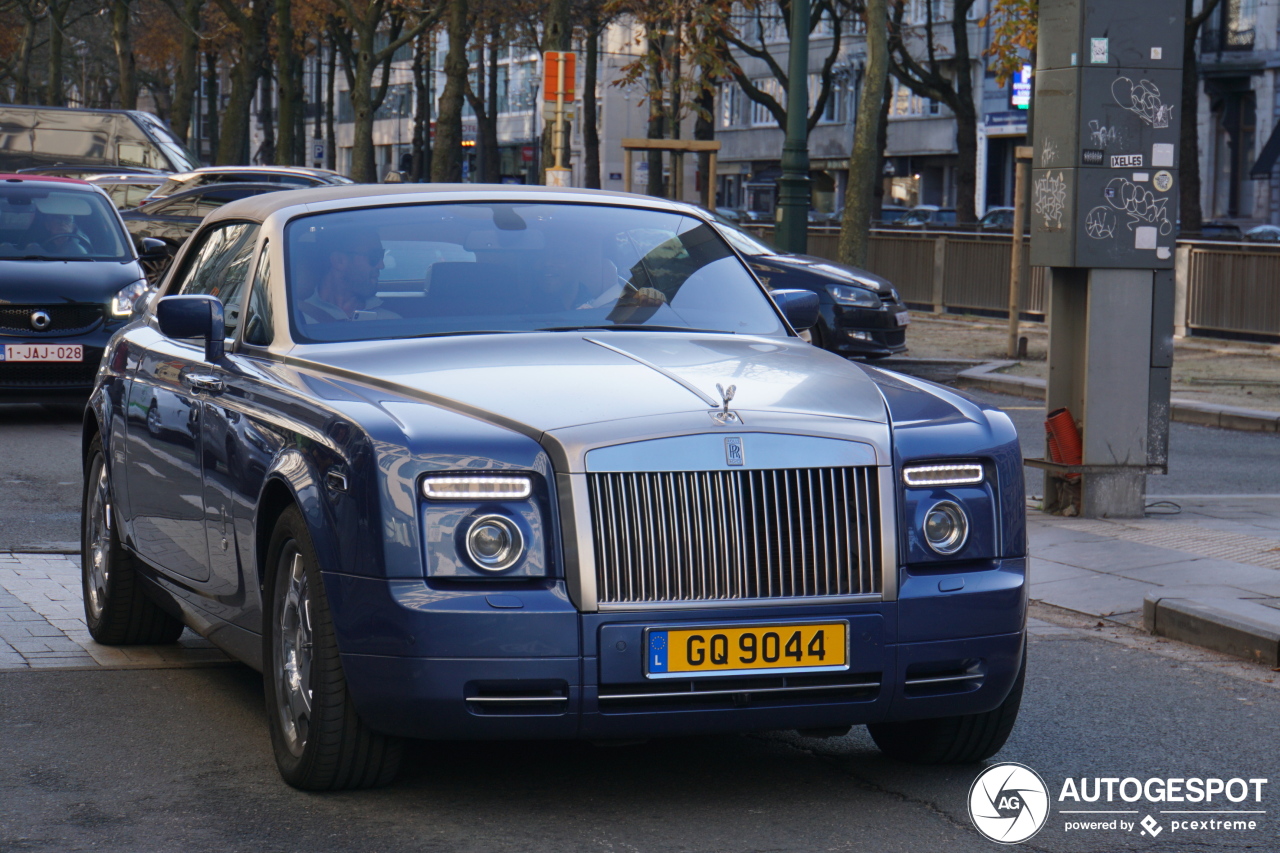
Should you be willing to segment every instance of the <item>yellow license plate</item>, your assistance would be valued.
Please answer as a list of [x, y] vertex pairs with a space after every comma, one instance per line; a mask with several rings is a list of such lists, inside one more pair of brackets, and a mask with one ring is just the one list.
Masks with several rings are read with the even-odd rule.
[[651, 675], [665, 675], [681, 673], [724, 673], [765, 670], [811, 670], [844, 669], [847, 664], [847, 622], [720, 627], [716, 626], [684, 629], [648, 629], [646, 646], [646, 671]]

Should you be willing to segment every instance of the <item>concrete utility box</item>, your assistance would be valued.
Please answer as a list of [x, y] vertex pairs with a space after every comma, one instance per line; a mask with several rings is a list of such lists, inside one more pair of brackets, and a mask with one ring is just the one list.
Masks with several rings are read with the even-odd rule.
[[1035, 113], [1030, 262], [1038, 266], [1171, 269], [1176, 235], [1183, 11], [1181, 4], [1160, 0], [1098, 2], [1092, 0], [1041, 3]]

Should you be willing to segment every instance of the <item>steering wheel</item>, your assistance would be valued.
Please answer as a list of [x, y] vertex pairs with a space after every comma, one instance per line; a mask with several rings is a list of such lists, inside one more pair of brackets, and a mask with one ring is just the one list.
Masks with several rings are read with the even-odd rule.
[[93, 248], [88, 238], [80, 234], [72, 233], [71, 234], [57, 235], [48, 239], [41, 244], [42, 248], [53, 250], [64, 250], [73, 245], [77, 246], [81, 249], [83, 254], [89, 254]]

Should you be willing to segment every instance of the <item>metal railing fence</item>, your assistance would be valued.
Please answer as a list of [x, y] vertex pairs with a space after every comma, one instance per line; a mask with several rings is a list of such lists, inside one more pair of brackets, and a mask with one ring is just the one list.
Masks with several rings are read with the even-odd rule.
[[[891, 281], [912, 307], [939, 312], [1007, 313], [1009, 270], [1012, 248], [1011, 235], [956, 232], [909, 232], [879, 228], [872, 233], [867, 269]], [[1280, 246], [1212, 241], [1178, 241], [1176, 267], [1177, 302], [1175, 312], [1177, 332], [1234, 337], [1280, 338]], [[1047, 269], [1028, 265], [1029, 252], [1024, 250], [1024, 284], [1019, 303], [1022, 314], [1044, 315], [1048, 307]], [[809, 254], [836, 260], [840, 232], [833, 228], [813, 228], [809, 234]], [[773, 235], [771, 226], [749, 226], [766, 241]]]

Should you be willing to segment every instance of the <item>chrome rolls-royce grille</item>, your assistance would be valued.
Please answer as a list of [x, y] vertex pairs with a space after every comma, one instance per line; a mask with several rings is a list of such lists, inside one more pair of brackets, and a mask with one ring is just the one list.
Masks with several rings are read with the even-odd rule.
[[881, 512], [876, 468], [851, 468], [588, 474], [599, 604], [801, 598], [881, 593]]

